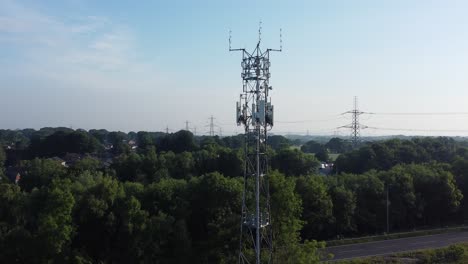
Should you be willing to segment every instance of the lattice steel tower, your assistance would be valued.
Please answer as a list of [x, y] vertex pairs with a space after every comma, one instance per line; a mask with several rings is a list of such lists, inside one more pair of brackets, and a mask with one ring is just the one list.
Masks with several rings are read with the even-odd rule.
[[351, 139], [353, 146], [353, 147], [357, 147], [360, 141], [360, 129], [368, 128], [367, 126], [360, 124], [359, 120], [359, 116], [363, 114], [365, 114], [365, 112], [360, 111], [358, 108], [358, 100], [356, 96], [354, 98], [354, 105], [353, 110], [346, 112], [342, 114], [352, 114], [352, 123], [348, 125], [340, 127], [341, 128], [350, 128], [351, 130]]
[[261, 42], [261, 28], [260, 26], [258, 43], [251, 54], [245, 49], [231, 49], [231, 35], [229, 39], [229, 51], [242, 51], [242, 68], [243, 90], [236, 105], [237, 121], [238, 126], [244, 125], [245, 131], [245, 141], [244, 150], [245, 154], [244, 165], [244, 189], [243, 193], [240, 232], [240, 243], [239, 264], [252, 263], [271, 263], [273, 252], [269, 188], [267, 172], [268, 166], [266, 153], [267, 149], [267, 132], [273, 127], [273, 106], [268, 92], [273, 89], [269, 85], [270, 71], [270, 52], [275, 51], [282, 52], [281, 34], [280, 30], [280, 49], [270, 49], [262, 50], [260, 46]]

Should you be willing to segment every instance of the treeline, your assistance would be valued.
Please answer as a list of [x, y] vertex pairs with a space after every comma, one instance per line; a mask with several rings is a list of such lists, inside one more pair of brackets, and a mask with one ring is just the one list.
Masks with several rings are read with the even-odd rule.
[[445, 163], [453, 163], [456, 158], [460, 158], [464, 159], [468, 157], [468, 149], [465, 147], [467, 142], [458, 142], [453, 139], [445, 137], [432, 138], [431, 136], [424, 138], [416, 138], [409, 140], [405, 140], [395, 139], [384, 141], [368, 143], [358, 149], [340, 156], [336, 161], [336, 167], [338, 171], [354, 173], [362, 173], [371, 169], [382, 170], [387, 170], [394, 166], [399, 164], [424, 163], [435, 161]]
[[[238, 247], [239, 215], [242, 191], [242, 181], [238, 178], [227, 178], [216, 172], [192, 178], [188, 180], [167, 178], [147, 185], [136, 182], [122, 182], [114, 177], [97, 172], [85, 171], [70, 173], [56, 168], [55, 172], [49, 184], [34, 188], [30, 191], [22, 191], [22, 185], [0, 184], [0, 217], [1, 221], [0, 246], [0, 263], [43, 263], [47, 262], [62, 263], [231, 263], [236, 261]], [[295, 194], [293, 181], [275, 172], [271, 175], [272, 197], [272, 209], [275, 232], [276, 261], [286, 263], [292, 258], [296, 258], [299, 263], [312, 263], [317, 243], [308, 242], [307, 247], [299, 246], [299, 232], [302, 226], [300, 200]], [[35, 160], [31, 166], [37, 173], [55, 166], [48, 160]]]
[[[24, 143], [11, 143], [7, 137], [3, 137], [7, 155], [2, 149], [1, 162], [9, 170], [16, 169], [21, 178], [3, 178], [0, 190], [0, 262], [55, 263], [231, 263], [237, 260], [241, 201], [243, 186], [241, 176], [243, 172], [242, 136], [226, 137], [195, 137], [187, 130], [167, 135], [156, 133], [139, 132], [134, 134], [100, 130], [82, 131], [59, 129], [51, 133], [38, 131], [29, 133], [28, 137], [19, 137]], [[295, 191], [295, 180], [275, 171], [270, 176], [271, 196], [275, 238], [275, 261], [284, 263], [293, 259], [297, 263], [315, 263], [318, 259], [315, 251], [320, 245], [315, 242], [304, 242], [299, 234], [304, 224], [301, 218], [301, 200]], [[272, 148], [268, 151], [275, 156], [281, 170], [291, 164], [300, 164], [304, 174], [313, 172], [318, 163], [311, 154], [305, 154], [297, 150], [291, 150], [283, 137], [276, 137], [278, 152]], [[81, 157], [75, 162], [64, 165], [61, 159], [72, 152]], [[103, 164], [110, 159], [109, 167]], [[291, 153], [291, 159], [285, 153]]]
[[465, 217], [461, 205], [464, 196], [454, 177], [448, 164], [437, 163], [397, 165], [386, 171], [371, 170], [361, 174], [353, 174], [343, 173], [325, 178], [321, 177], [306, 177], [312, 188], [298, 191], [302, 197], [311, 197], [307, 199], [303, 198], [303, 218], [307, 223], [304, 228], [302, 234], [304, 238], [327, 239], [386, 233], [386, 218], [387, 188], [388, 190], [389, 214], [389, 228], [391, 232], [400, 231], [409, 231], [420, 228], [440, 227], [464, 223]]
[[[243, 156], [243, 137], [196, 137], [186, 130], [170, 134], [142, 132], [133, 133], [109, 132], [103, 130], [77, 131], [60, 128], [21, 132], [0, 131], [0, 137], [6, 151], [0, 148], [0, 173], [11, 171], [18, 172], [19, 178], [2, 176], [0, 197], [0, 262], [57, 263], [232, 263], [237, 259], [242, 190]], [[335, 138], [324, 144], [306, 143], [299, 149], [289, 140], [280, 136], [269, 137], [271, 207], [273, 220], [275, 260], [280, 263], [315, 263], [319, 260], [316, 251], [322, 245], [313, 241], [376, 234], [386, 232], [387, 192], [389, 204], [389, 231], [399, 231], [464, 223], [468, 216], [468, 206], [464, 198], [468, 193], [468, 153], [464, 143], [447, 138], [423, 138], [366, 143], [358, 149], [352, 151], [348, 141]], [[317, 175], [318, 159], [314, 156], [319, 151], [341, 154], [335, 162], [335, 171], [329, 176]], [[70, 153], [74, 153], [80, 157], [72, 163], [63, 164], [60, 159]]]
[[309, 153], [319, 153], [325, 151], [327, 151], [331, 153], [344, 153], [349, 151], [352, 150], [352, 145], [350, 141], [339, 138], [331, 138], [327, 143], [323, 144], [320, 143], [312, 140], [307, 142], [301, 146], [301, 150], [304, 152]]

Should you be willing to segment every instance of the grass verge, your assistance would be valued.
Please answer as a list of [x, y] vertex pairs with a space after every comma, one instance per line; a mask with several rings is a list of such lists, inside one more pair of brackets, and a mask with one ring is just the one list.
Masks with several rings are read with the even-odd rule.
[[336, 240], [326, 241], [326, 246], [328, 247], [346, 245], [350, 244], [371, 242], [378, 241], [394, 239], [412, 237], [430, 235], [446, 233], [464, 231], [468, 231], [468, 227], [464, 226], [461, 227], [445, 228], [425, 230], [416, 231], [408, 232], [394, 233], [375, 236], [371, 236], [356, 238]]
[[424, 264], [436, 263], [455, 264], [463, 264], [468, 263], [468, 243], [461, 243], [459, 244], [455, 244], [447, 247], [436, 249], [431, 249], [414, 251], [385, 256], [363, 258], [359, 258], [350, 260], [337, 261], [332, 263], [341, 264], [391, 264], [398, 263], [407, 264], [411, 263]]

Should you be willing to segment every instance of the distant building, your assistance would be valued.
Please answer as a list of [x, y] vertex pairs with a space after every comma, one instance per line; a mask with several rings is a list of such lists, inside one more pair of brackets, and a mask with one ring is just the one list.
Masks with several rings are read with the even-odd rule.
[[63, 158], [68, 166], [72, 166], [74, 165], [83, 158], [83, 155], [82, 155], [75, 153], [67, 153]]
[[325, 175], [330, 175], [332, 173], [334, 164], [332, 163], [321, 163], [318, 171], [320, 173], [318, 174]]
[[15, 184], [19, 185], [18, 184], [21, 178], [20, 172], [19, 174], [18, 172], [15, 178]]
[[12, 182], [13, 182], [17, 183], [21, 177], [21, 173], [19, 168], [11, 166], [10, 166], [6, 168], [5, 172], [5, 176]]
[[113, 145], [111, 144], [107, 144], [104, 146], [105, 150], [112, 150], [113, 149]]
[[112, 158], [104, 158], [106, 159], [101, 159], [102, 165], [105, 168], [109, 168], [113, 163], [113, 162]]
[[67, 162], [64, 160], [56, 156], [51, 158], [50, 159], [59, 163], [64, 167], [68, 167]]

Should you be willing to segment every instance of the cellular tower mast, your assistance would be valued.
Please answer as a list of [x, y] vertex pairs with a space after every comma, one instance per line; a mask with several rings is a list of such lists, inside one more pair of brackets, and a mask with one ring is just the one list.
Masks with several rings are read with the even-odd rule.
[[270, 52], [282, 52], [281, 29], [280, 33], [280, 48], [262, 50], [260, 46], [261, 42], [261, 23], [259, 29], [259, 40], [254, 50], [250, 53], [245, 49], [231, 49], [231, 31], [229, 37], [229, 51], [242, 51], [242, 68], [243, 90], [236, 105], [236, 117], [237, 125], [245, 127], [244, 146], [244, 187], [242, 199], [242, 210], [241, 214], [239, 264], [249, 264], [271, 263], [273, 252], [269, 188], [267, 172], [268, 167], [267, 158], [267, 132], [273, 127], [273, 106], [268, 92], [273, 89], [269, 84]]

